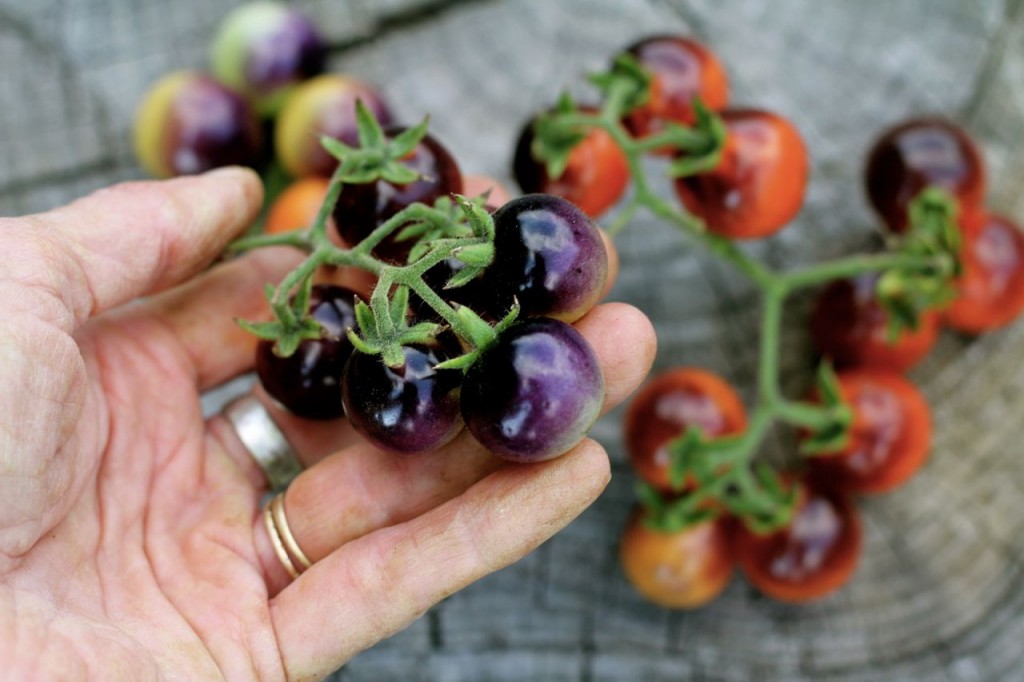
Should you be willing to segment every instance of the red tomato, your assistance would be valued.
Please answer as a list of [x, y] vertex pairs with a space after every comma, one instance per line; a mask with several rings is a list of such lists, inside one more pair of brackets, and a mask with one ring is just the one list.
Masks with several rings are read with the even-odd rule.
[[962, 213], [971, 213], [980, 210], [985, 194], [985, 174], [980, 152], [974, 142], [956, 125], [942, 119], [913, 119], [900, 124], [885, 132], [875, 143], [869, 155], [865, 173], [865, 180], [869, 201], [891, 231], [904, 232], [907, 228], [909, 202], [926, 186], [939, 186], [953, 194], [959, 202]]
[[727, 139], [720, 165], [712, 171], [676, 180], [675, 191], [685, 207], [706, 222], [709, 232], [736, 239], [762, 238], [774, 234], [795, 216], [803, 203], [809, 167], [807, 150], [797, 130], [788, 120], [769, 112], [754, 110], [731, 110], [721, 113], [727, 128]]
[[329, 186], [329, 179], [319, 177], [307, 177], [294, 182], [281, 192], [270, 207], [265, 225], [264, 232], [268, 234], [278, 234], [308, 227], [313, 223], [322, 205]]
[[630, 405], [625, 418], [625, 441], [631, 464], [638, 475], [651, 485], [665, 492], [673, 491], [669, 476], [670, 455], [665, 445], [692, 426], [700, 427], [703, 436], [714, 437], [738, 433], [746, 429], [746, 416], [744, 407], [734, 389], [717, 375], [695, 368], [678, 368], [661, 374], [648, 383], [636, 396]]
[[1024, 311], [1024, 234], [1016, 224], [1005, 217], [993, 214], [982, 214], [961, 221], [964, 226], [964, 244], [962, 253], [963, 275], [958, 284], [959, 296], [944, 313], [943, 319], [946, 324], [958, 330], [975, 334], [996, 329], [1009, 323]]
[[570, 153], [569, 161], [562, 175], [556, 181], [549, 178], [543, 164], [534, 159], [531, 153], [531, 146], [534, 138], [532, 121], [524, 127], [517, 143], [513, 164], [513, 173], [523, 192], [552, 194], [566, 199], [577, 205], [588, 216], [596, 218], [616, 204], [626, 190], [630, 177], [628, 164], [625, 156], [608, 133], [600, 129], [591, 129], [586, 136]]
[[818, 298], [811, 320], [811, 332], [818, 350], [840, 367], [874, 367], [905, 371], [925, 357], [936, 341], [939, 327], [937, 313], [929, 312], [922, 315], [917, 330], [905, 330], [890, 344], [887, 328], [888, 315], [877, 301], [875, 292], [878, 276], [871, 273], [849, 280], [838, 280], [828, 285]]
[[816, 478], [855, 493], [878, 493], [894, 489], [904, 483], [919, 470], [928, 457], [932, 430], [929, 406], [921, 394], [906, 378], [889, 370], [858, 369], [839, 374], [840, 389], [844, 400], [853, 409], [854, 415], [849, 444], [839, 452], [815, 456], [809, 460], [810, 471]]
[[729, 84], [724, 68], [713, 52], [694, 40], [679, 36], [653, 36], [638, 42], [626, 49], [652, 74], [649, 101], [628, 114], [624, 121], [627, 128], [635, 137], [640, 138], [662, 131], [668, 121], [691, 125], [696, 121], [692, 101], [698, 96], [710, 110], [717, 111], [726, 107], [729, 99]]
[[840, 492], [823, 488], [813, 488], [803, 483], [797, 510], [789, 526], [777, 532], [765, 535], [757, 535], [740, 524], [735, 541], [734, 550], [739, 564], [752, 584], [765, 594], [777, 600], [797, 603], [810, 601], [827, 596], [846, 584], [855, 571], [862, 548], [862, 530], [858, 512], [850, 499]]
[[644, 598], [659, 606], [678, 609], [693, 609], [711, 602], [726, 588], [732, 578], [735, 563], [725, 520], [720, 519], [704, 522], [677, 533], [668, 533], [652, 530], [644, 525], [642, 512], [634, 512], [622, 536], [620, 548], [620, 560], [627, 579]]

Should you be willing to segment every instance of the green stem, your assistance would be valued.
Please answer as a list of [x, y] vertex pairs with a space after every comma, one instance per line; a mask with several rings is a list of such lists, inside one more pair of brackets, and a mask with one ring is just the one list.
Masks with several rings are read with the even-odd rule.
[[238, 239], [229, 244], [225, 249], [229, 252], [240, 252], [259, 248], [275, 246], [290, 246], [311, 252], [314, 248], [305, 230], [297, 230], [288, 233], [267, 235], [262, 234], [249, 236]]
[[773, 406], [772, 410], [774, 417], [795, 426], [804, 428], [813, 431], [821, 430], [838, 422], [849, 422], [852, 418], [852, 409], [846, 405], [827, 406], [811, 403], [780, 400]]
[[759, 400], [771, 409], [781, 400], [779, 382], [779, 352], [783, 307], [785, 292], [777, 286], [764, 290], [760, 336], [758, 387]]
[[932, 269], [950, 269], [950, 258], [943, 256], [924, 256], [915, 254], [893, 253], [882, 253], [878, 254], [857, 255], [809, 266], [779, 275], [780, 284], [788, 291], [816, 285], [833, 280], [853, 277], [864, 273], [881, 271], [894, 268], [927, 270]]

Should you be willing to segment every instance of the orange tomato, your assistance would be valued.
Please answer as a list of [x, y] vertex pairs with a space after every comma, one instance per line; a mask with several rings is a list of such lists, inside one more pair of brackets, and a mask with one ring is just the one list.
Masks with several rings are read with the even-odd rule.
[[280, 234], [307, 227], [313, 223], [325, 198], [329, 184], [328, 178], [308, 177], [297, 180], [290, 185], [275, 199], [268, 212], [264, 230], [266, 234]]

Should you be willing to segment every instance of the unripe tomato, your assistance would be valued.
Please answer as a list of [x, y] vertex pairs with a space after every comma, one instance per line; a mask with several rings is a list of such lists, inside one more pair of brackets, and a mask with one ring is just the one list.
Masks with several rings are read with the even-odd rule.
[[854, 416], [848, 444], [838, 452], [817, 454], [808, 461], [811, 475], [845, 490], [856, 493], [878, 493], [892, 490], [909, 480], [927, 460], [931, 442], [931, 420], [928, 405], [921, 393], [903, 376], [890, 370], [856, 369], [839, 373], [839, 386], [844, 401], [852, 408]]
[[675, 180], [676, 195], [687, 209], [705, 221], [710, 232], [734, 239], [762, 238], [774, 234], [792, 220], [802, 206], [807, 182], [809, 164], [807, 151], [799, 132], [787, 119], [772, 113], [756, 110], [728, 110], [721, 114], [727, 129], [726, 143], [719, 166], [708, 172]]
[[595, 128], [589, 130], [585, 138], [571, 150], [567, 167], [558, 179], [550, 179], [543, 164], [533, 158], [531, 148], [534, 138], [533, 119], [523, 129], [517, 142], [513, 165], [514, 175], [523, 192], [550, 194], [564, 198], [575, 204], [587, 215], [595, 218], [601, 215], [618, 202], [628, 186], [630, 175], [628, 164], [625, 156], [608, 133], [603, 130]]
[[957, 284], [959, 295], [943, 313], [943, 321], [949, 326], [960, 331], [977, 334], [1005, 326], [1018, 317], [1024, 309], [1024, 234], [1014, 222], [1003, 216], [985, 213], [960, 221], [965, 226], [962, 253], [963, 274]]
[[917, 330], [904, 330], [890, 342], [888, 330], [888, 314], [876, 300], [877, 274], [869, 274], [846, 280], [838, 280], [828, 285], [819, 296], [811, 320], [812, 337], [819, 351], [834, 362], [837, 367], [873, 367], [904, 371], [915, 365], [926, 356], [936, 342], [939, 328], [939, 318], [937, 312], [929, 311], [920, 316]]
[[869, 155], [865, 172], [865, 184], [870, 202], [887, 227], [894, 232], [904, 232], [908, 226], [908, 207], [911, 201], [920, 191], [929, 186], [936, 186], [947, 190], [958, 200], [962, 214], [969, 214], [981, 210], [986, 189], [984, 165], [978, 148], [962, 129], [951, 122], [939, 119], [913, 119], [900, 124], [883, 133], [875, 143]]
[[696, 121], [692, 102], [697, 96], [712, 111], [724, 110], [729, 100], [729, 87], [725, 69], [715, 54], [703, 45], [688, 37], [668, 35], [645, 38], [625, 50], [635, 57], [652, 75], [648, 102], [628, 113], [624, 121], [627, 128], [636, 138], [643, 138], [663, 130], [667, 121], [690, 125]]
[[825, 597], [847, 584], [854, 574], [862, 550], [863, 532], [858, 511], [851, 500], [844, 494], [836, 490], [812, 486], [802, 482], [798, 507], [789, 526], [772, 534], [758, 535], [741, 525], [737, 532], [735, 550], [739, 564], [752, 584], [767, 596], [782, 601], [800, 603]]
[[670, 441], [682, 435], [690, 428], [699, 428], [703, 436], [710, 438], [742, 432], [746, 427], [745, 409], [734, 389], [718, 376], [700, 369], [686, 367], [669, 370], [655, 377], [640, 390], [630, 405], [626, 414], [624, 427], [626, 447], [630, 462], [637, 474], [649, 484], [665, 492], [674, 490], [669, 476], [670, 458], [667, 446]]
[[298, 83], [322, 72], [327, 52], [327, 46], [310, 20], [294, 8], [276, 2], [260, 1], [244, 5], [231, 12], [223, 21], [213, 42], [211, 52], [211, 69], [216, 78], [247, 97], [262, 116], [270, 116], [276, 113], [291, 90]]
[[651, 529], [645, 525], [642, 510], [633, 513], [623, 534], [620, 545], [620, 560], [627, 579], [646, 600], [663, 607], [678, 609], [694, 609], [710, 603], [727, 587], [734, 573], [735, 560], [732, 551], [727, 522], [721, 519], [707, 521], [678, 532], [670, 533]]
[[183, 71], [171, 74], [163, 78], [148, 91], [137, 112], [134, 127], [134, 144], [137, 158], [145, 170], [156, 177], [198, 174], [214, 168], [231, 165], [255, 166], [261, 159], [261, 131], [259, 123], [250, 107], [242, 97], [211, 78], [196, 72]]
[[296, 87], [284, 104], [277, 121], [274, 144], [277, 158], [288, 172], [297, 177], [311, 175], [330, 176], [338, 165], [338, 161], [322, 148], [319, 138], [324, 135], [336, 138], [349, 145], [357, 145], [356, 102], [360, 99], [382, 126], [391, 123], [391, 114], [383, 99], [371, 86], [346, 76], [328, 74], [319, 76]]

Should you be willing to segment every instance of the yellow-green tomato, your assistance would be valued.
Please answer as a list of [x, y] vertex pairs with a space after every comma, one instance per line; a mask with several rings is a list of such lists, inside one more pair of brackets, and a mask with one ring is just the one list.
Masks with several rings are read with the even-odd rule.
[[246, 96], [261, 116], [272, 116], [279, 110], [288, 94], [297, 84], [323, 72], [327, 51], [325, 42], [310, 20], [294, 8], [277, 2], [261, 1], [244, 5], [231, 12], [223, 21], [212, 44], [211, 55], [211, 69], [216, 78]]
[[276, 157], [288, 172], [295, 176], [321, 175], [330, 176], [338, 162], [321, 147], [320, 138], [325, 135], [338, 139], [347, 144], [354, 145], [358, 142], [355, 110], [357, 101], [362, 101], [382, 125], [391, 123], [391, 114], [386, 104], [374, 88], [356, 79], [345, 76], [329, 74], [317, 77], [298, 86], [287, 100], [277, 119], [274, 142]]
[[145, 96], [137, 112], [134, 129], [134, 146], [140, 164], [153, 176], [164, 177], [202, 173], [213, 168], [230, 165], [256, 166], [261, 155], [261, 130], [258, 120], [244, 98], [206, 75], [197, 72], [183, 71], [170, 74], [156, 83]]

